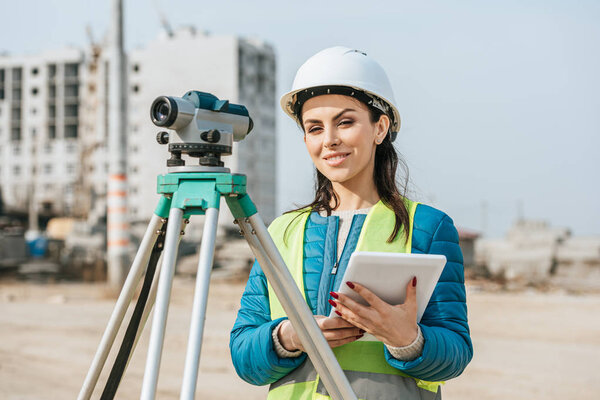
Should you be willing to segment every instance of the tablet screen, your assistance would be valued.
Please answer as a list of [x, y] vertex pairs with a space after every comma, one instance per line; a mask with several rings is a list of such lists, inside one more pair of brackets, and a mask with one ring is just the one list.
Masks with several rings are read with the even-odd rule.
[[[355, 252], [351, 256], [348, 266], [344, 274], [342, 282], [350, 281], [359, 283], [373, 292], [383, 300], [392, 305], [402, 304], [406, 296], [406, 287], [413, 278], [417, 276], [417, 322], [420, 321], [446, 262], [446, 257], [441, 255], [392, 253], [370, 252]], [[367, 305], [364, 299], [346, 285], [342, 284], [338, 291], [349, 296], [359, 303]], [[338, 317], [333, 308], [329, 317]]]

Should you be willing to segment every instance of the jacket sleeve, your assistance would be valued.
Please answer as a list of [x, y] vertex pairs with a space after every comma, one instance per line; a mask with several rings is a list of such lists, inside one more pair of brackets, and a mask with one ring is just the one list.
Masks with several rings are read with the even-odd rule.
[[422, 252], [430, 254], [441, 254], [446, 256], [447, 262], [419, 324], [421, 328], [425, 343], [421, 356], [411, 361], [401, 361], [393, 358], [386, 348], [385, 355], [389, 364], [411, 376], [428, 381], [441, 381], [450, 379], [460, 375], [472, 358], [473, 350], [468, 324], [464, 278], [463, 259], [458, 239], [458, 234], [451, 218], [439, 211], [434, 210], [442, 216], [434, 230], [428, 250]]
[[237, 373], [246, 382], [256, 385], [264, 385], [272, 383], [286, 375], [301, 364], [306, 357], [305, 353], [295, 358], [279, 358], [275, 351], [272, 338], [272, 330], [285, 318], [280, 318], [272, 321], [270, 317], [270, 310], [266, 278], [259, 265], [255, 260], [244, 292], [241, 301], [241, 307], [230, 335], [230, 351], [233, 363]]

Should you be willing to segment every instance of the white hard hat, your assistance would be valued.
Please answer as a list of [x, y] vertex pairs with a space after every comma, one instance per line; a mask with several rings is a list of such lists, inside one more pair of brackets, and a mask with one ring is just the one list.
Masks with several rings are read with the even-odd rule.
[[303, 101], [318, 95], [329, 94], [342, 94], [355, 97], [369, 105], [381, 110], [391, 118], [390, 134], [393, 141], [400, 128], [400, 117], [389, 80], [384, 70], [376, 61], [369, 57], [362, 51], [341, 46], [337, 46], [322, 50], [310, 58], [301, 66], [297, 72], [292, 86], [292, 90], [281, 97], [280, 104], [285, 113], [296, 120]]

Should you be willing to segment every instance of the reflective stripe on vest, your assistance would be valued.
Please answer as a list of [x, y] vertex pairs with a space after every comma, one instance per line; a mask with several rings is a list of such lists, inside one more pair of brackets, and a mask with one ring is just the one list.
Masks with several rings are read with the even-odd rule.
[[[419, 387], [413, 379], [400, 375], [348, 370], [346, 365], [340, 363], [358, 399], [381, 400], [414, 399], [427, 400], [441, 400], [441, 391], [427, 390]], [[270, 386], [268, 398], [280, 400], [329, 399], [328, 393], [308, 357], [300, 366]], [[343, 346], [333, 349], [336, 355]], [[365, 342], [375, 344], [381, 344], [378, 342]], [[380, 354], [384, 350], [380, 348]]]
[[[362, 339], [333, 349], [355, 392], [359, 398], [380, 399], [414, 398], [429, 399], [436, 399], [441, 382], [429, 382], [410, 377], [387, 363], [384, 354], [384, 344], [379, 341], [372, 341]], [[391, 243], [386, 242], [395, 226], [395, 213], [380, 201], [370, 210], [364, 222], [355, 251], [369, 251], [410, 253], [412, 248], [412, 226], [417, 203], [406, 200], [410, 220], [408, 233], [403, 228]], [[305, 296], [303, 273], [303, 251], [305, 226], [310, 213], [307, 209], [285, 214], [274, 221], [268, 229], [304, 298]], [[301, 366], [271, 385], [268, 399], [312, 399], [329, 398], [311, 362], [307, 359]], [[268, 284], [269, 300], [272, 320], [282, 317], [286, 315], [270, 284]], [[408, 235], [405, 242], [404, 234]]]

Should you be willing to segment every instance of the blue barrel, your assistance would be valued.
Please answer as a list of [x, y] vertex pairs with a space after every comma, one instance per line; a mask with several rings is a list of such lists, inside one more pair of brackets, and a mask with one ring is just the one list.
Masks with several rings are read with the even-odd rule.
[[28, 250], [30, 255], [34, 258], [42, 258], [46, 255], [48, 248], [48, 239], [44, 236], [40, 235], [33, 239], [27, 241]]

